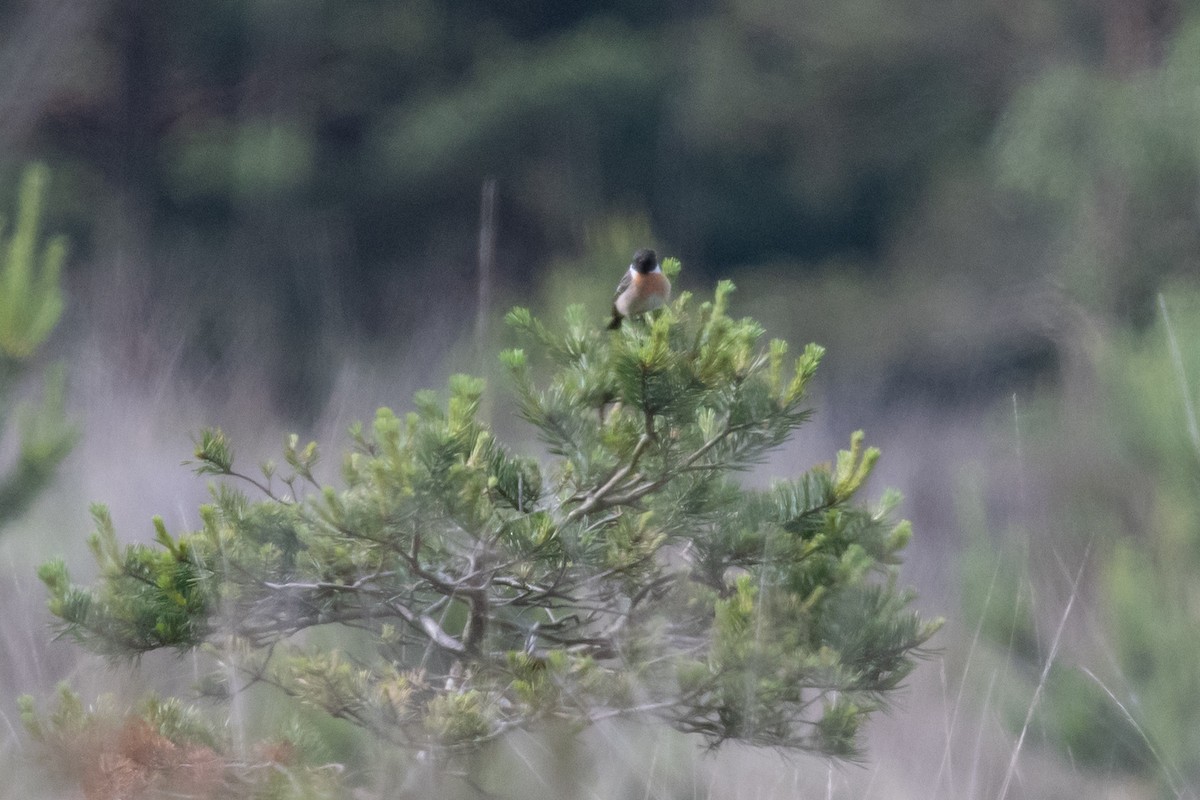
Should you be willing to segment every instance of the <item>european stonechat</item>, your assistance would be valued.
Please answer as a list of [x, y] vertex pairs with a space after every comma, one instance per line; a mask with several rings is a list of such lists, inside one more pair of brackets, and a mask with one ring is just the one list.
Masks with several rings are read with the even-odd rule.
[[617, 287], [613, 300], [612, 319], [608, 327], [609, 331], [619, 329], [624, 318], [640, 315], [663, 305], [669, 300], [671, 287], [668, 279], [663, 273], [655, 252], [650, 249], [639, 249], [634, 255], [630, 266]]

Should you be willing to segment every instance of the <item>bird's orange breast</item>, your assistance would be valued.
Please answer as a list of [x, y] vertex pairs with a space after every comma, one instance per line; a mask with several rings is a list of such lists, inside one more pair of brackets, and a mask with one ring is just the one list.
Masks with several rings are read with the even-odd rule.
[[626, 317], [641, 314], [659, 307], [668, 300], [670, 293], [670, 282], [660, 271], [650, 273], [635, 273], [628, 289], [616, 300], [617, 311]]

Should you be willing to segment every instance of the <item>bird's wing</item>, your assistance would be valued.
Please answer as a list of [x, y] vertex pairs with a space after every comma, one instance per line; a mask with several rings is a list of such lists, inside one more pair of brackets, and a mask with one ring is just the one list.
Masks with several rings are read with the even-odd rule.
[[627, 270], [623, 276], [616, 289], [613, 298], [614, 302], [620, 295], [630, 287], [633, 277], [632, 271]]

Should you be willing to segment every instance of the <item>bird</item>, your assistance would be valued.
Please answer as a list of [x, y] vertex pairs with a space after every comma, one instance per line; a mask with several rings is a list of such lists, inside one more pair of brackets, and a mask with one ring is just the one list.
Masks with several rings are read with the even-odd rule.
[[663, 305], [669, 300], [671, 288], [670, 282], [663, 273], [654, 250], [642, 248], [635, 252], [629, 269], [622, 278], [613, 297], [612, 312], [612, 319], [608, 326], [608, 330], [618, 330], [626, 317], [638, 316]]

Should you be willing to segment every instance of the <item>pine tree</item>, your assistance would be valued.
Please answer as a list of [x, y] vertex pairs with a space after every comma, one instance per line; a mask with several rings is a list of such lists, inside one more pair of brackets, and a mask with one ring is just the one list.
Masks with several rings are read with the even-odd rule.
[[[895, 567], [911, 526], [892, 520], [895, 492], [871, 509], [855, 500], [879, 455], [857, 432], [835, 462], [759, 491], [737, 480], [809, 419], [806, 391], [824, 351], [811, 344], [794, 360], [751, 319], [734, 320], [726, 312], [732, 284], [723, 281], [710, 302], [696, 303], [687, 292], [653, 318], [609, 334], [580, 307], [568, 308], [562, 330], [553, 330], [522, 308], [506, 319], [529, 344], [501, 355], [515, 385], [519, 412], [544, 442], [545, 459], [522, 455], [499, 442], [479, 417], [485, 384], [465, 375], [451, 377], [447, 398], [422, 391], [406, 416], [381, 408], [369, 428], [355, 427], [338, 488], [318, 479], [319, 448], [291, 437], [282, 468], [269, 463], [253, 474], [238, 467], [229, 439], [216, 429], [197, 437], [195, 471], [218, 478], [198, 531], [175, 536], [156, 517], [156, 543], [121, 546], [105, 508], [95, 507], [97, 530], [90, 540], [102, 577], [91, 589], [74, 586], [61, 559], [39, 569], [64, 632], [97, 652], [120, 658], [163, 648], [208, 650], [237, 685], [263, 683], [402, 749], [453, 754], [471, 750], [517, 729], [532, 730], [563, 719], [579, 726], [618, 716], [655, 717], [714, 746], [727, 740], [848, 757], [859, 755], [861, 724], [898, 688], [937, 626], [911, 611], [912, 592], [897, 589]], [[306, 644], [305, 630], [332, 625], [367, 633], [373, 654]]]

